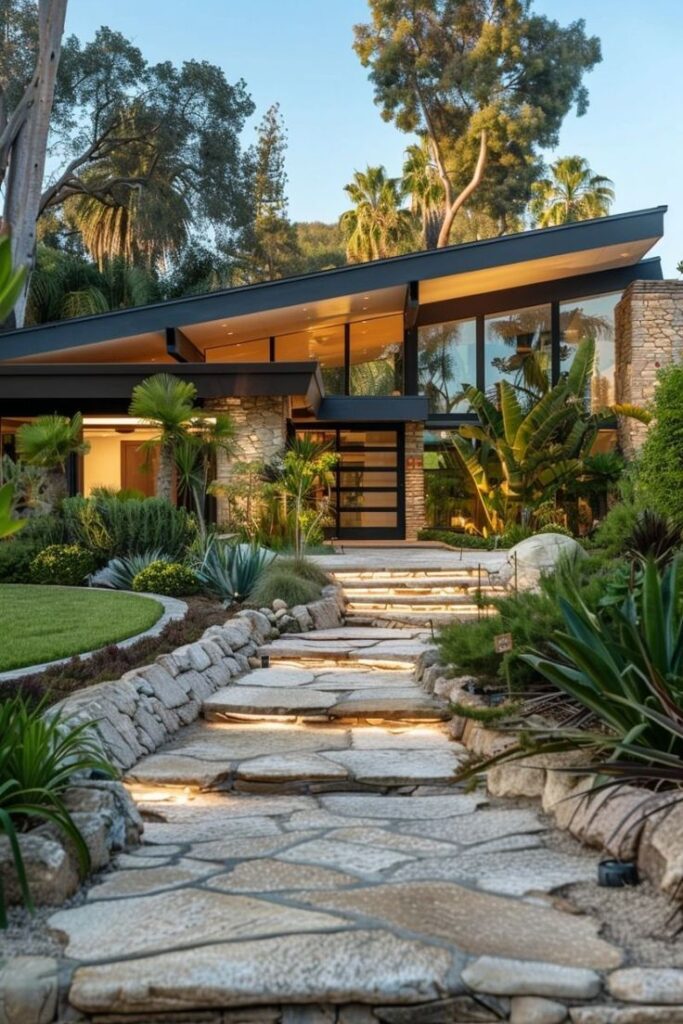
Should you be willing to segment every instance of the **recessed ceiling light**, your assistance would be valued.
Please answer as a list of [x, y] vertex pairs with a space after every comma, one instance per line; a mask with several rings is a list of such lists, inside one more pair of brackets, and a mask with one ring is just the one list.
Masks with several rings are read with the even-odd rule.
[[234, 331], [229, 331], [227, 332], [228, 336], [230, 336], [234, 335]]
[[626, 251], [620, 253], [620, 257], [630, 257], [631, 253]]

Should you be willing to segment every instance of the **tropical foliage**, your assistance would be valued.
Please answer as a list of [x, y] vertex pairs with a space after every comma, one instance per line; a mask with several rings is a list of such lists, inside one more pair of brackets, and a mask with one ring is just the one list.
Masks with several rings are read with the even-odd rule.
[[586, 411], [584, 400], [595, 358], [595, 342], [590, 338], [582, 342], [566, 377], [535, 400], [518, 392], [508, 381], [497, 381], [495, 402], [475, 387], [465, 388], [464, 396], [479, 419], [479, 425], [463, 425], [453, 441], [455, 450], [475, 489], [487, 531], [500, 534], [508, 522], [526, 521], [532, 508], [553, 497], [561, 486], [584, 473], [584, 459], [589, 453], [598, 429], [616, 415], [630, 415], [647, 422], [649, 417], [643, 410], [630, 406], [620, 405], [595, 413]]
[[66, 467], [67, 461], [72, 454], [86, 454], [90, 447], [89, 443], [82, 438], [83, 420], [80, 413], [76, 413], [72, 418], [56, 415], [41, 416], [30, 422], [22, 424], [17, 431], [17, 450], [21, 458], [30, 465], [46, 469], [50, 476], [52, 500], [56, 501], [67, 493]]
[[13, 511], [14, 488], [10, 482], [0, 487], [0, 540], [10, 536], [18, 532], [26, 525], [26, 521], [14, 518]]
[[530, 212], [536, 224], [540, 227], [554, 226], [608, 215], [615, 196], [612, 181], [608, 178], [594, 173], [585, 159], [579, 156], [566, 156], [554, 161], [550, 167], [550, 176], [533, 183]]
[[25, 267], [14, 269], [12, 259], [12, 248], [10, 236], [2, 235], [0, 239], [0, 324], [4, 322], [11, 312], [24, 286], [26, 275]]
[[[64, 793], [72, 778], [79, 773], [95, 770], [114, 776], [113, 768], [103, 759], [89, 723], [73, 726], [63, 720], [60, 713], [45, 714], [44, 705], [32, 706], [19, 694], [0, 702], [0, 832], [8, 839], [23, 900], [29, 909], [33, 908], [21, 846], [21, 835], [32, 825], [41, 820], [59, 829], [73, 843], [83, 874], [88, 870], [90, 858], [87, 846], [65, 803]], [[7, 921], [4, 895], [0, 878], [0, 927], [6, 927]]]
[[351, 262], [360, 262], [392, 256], [402, 251], [405, 244], [412, 236], [412, 222], [410, 212], [402, 206], [402, 192], [399, 180], [387, 177], [383, 166], [369, 167], [363, 172], [356, 171], [352, 182], [345, 186], [345, 190], [354, 206], [341, 215], [340, 225], [346, 240], [347, 256]]
[[298, 436], [291, 440], [273, 484], [274, 489], [283, 501], [293, 543], [295, 558], [302, 560], [312, 537], [316, 535], [330, 514], [333, 472], [338, 456], [326, 447], [305, 436]]
[[194, 384], [166, 373], [160, 373], [148, 378], [134, 387], [128, 415], [145, 421], [159, 433], [156, 437], [143, 443], [149, 452], [158, 449], [159, 454], [156, 484], [157, 496], [169, 502], [174, 502], [174, 472], [178, 445], [187, 438], [189, 428], [202, 414], [196, 406], [197, 391]]
[[651, 506], [661, 514], [683, 525], [683, 427], [683, 366], [678, 364], [659, 371], [652, 412], [655, 419], [645, 440], [637, 465], [636, 488], [641, 501]]
[[274, 552], [256, 544], [226, 543], [213, 536], [206, 545], [203, 555], [196, 565], [197, 577], [208, 592], [215, 595], [228, 604], [245, 600], [251, 593], [260, 576], [276, 557]]

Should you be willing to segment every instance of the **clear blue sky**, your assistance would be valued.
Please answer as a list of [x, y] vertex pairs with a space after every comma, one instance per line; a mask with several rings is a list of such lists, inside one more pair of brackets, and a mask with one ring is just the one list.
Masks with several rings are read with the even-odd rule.
[[[399, 174], [406, 137], [380, 119], [365, 72], [352, 49], [352, 25], [367, 18], [367, 0], [190, 0], [115, 0], [69, 0], [66, 29], [87, 40], [104, 23], [133, 39], [149, 60], [205, 59], [223, 66], [229, 80], [244, 78], [261, 114], [273, 101], [279, 101], [289, 131], [288, 172], [291, 217], [301, 220], [334, 220], [346, 206], [343, 188], [355, 169], [383, 162], [390, 173]], [[535, 9], [565, 23], [584, 16], [588, 30], [602, 38], [603, 62], [587, 79], [592, 104], [584, 118], [569, 117], [564, 125], [558, 154], [581, 153], [596, 171], [614, 179], [617, 193], [616, 212], [668, 203], [665, 237], [658, 249], [666, 276], [675, 276], [675, 266], [683, 257], [683, 132], [679, 101], [683, 28], [683, 2], [673, 0], [536, 0]]]

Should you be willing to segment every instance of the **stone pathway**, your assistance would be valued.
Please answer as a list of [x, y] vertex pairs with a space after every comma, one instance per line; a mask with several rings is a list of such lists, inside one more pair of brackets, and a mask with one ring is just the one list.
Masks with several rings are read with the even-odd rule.
[[[507, 1019], [510, 994], [545, 996], [570, 1002], [592, 997], [600, 988], [599, 972], [619, 967], [622, 953], [599, 936], [597, 921], [568, 912], [550, 894], [555, 887], [595, 877], [595, 856], [556, 850], [537, 812], [525, 808], [492, 806], [483, 794], [466, 792], [451, 781], [465, 751], [450, 740], [442, 721], [446, 708], [415, 684], [412, 669], [429, 642], [419, 630], [351, 628], [284, 637], [265, 649], [272, 667], [256, 670], [206, 700], [203, 719], [182, 731], [165, 749], [138, 762], [128, 780], [146, 821], [143, 847], [118, 859], [118, 868], [91, 888], [85, 904], [53, 914], [49, 925], [66, 942], [65, 955], [73, 970], [69, 1001], [90, 1020], [99, 1022], [180, 1021], [232, 1024], [420, 1024]], [[507, 977], [506, 997], [498, 996], [491, 977]]]

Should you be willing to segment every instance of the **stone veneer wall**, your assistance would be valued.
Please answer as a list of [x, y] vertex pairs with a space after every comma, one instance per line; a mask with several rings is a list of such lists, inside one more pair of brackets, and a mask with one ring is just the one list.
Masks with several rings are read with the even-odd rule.
[[410, 541], [416, 540], [418, 531], [425, 527], [425, 491], [423, 457], [424, 453], [424, 428], [422, 423], [407, 423], [405, 427], [405, 540]]
[[[635, 281], [626, 290], [615, 310], [615, 361], [616, 367], [615, 394], [617, 403], [648, 404], [653, 398], [658, 370], [683, 358], [683, 281]], [[625, 455], [630, 458], [639, 450], [647, 433], [647, 426], [630, 419], [619, 419], [619, 441]]]
[[[286, 425], [289, 400], [280, 396], [258, 396], [251, 397], [214, 399], [204, 405], [207, 410], [224, 412], [230, 415], [235, 425], [235, 455], [228, 458], [223, 452], [217, 456], [216, 477], [218, 484], [229, 484], [231, 476], [231, 462], [267, 462], [282, 450], [286, 441]], [[218, 497], [217, 501], [219, 522], [227, 518], [224, 499]]]

